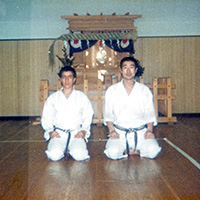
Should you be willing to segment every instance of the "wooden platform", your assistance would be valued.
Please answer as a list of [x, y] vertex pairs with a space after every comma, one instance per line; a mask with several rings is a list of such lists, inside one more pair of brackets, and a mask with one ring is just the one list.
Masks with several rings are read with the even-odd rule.
[[[162, 151], [157, 158], [153, 160], [137, 157], [130, 157], [126, 159], [116, 161], [110, 160], [103, 154], [106, 141], [107, 128], [103, 126], [99, 127], [95, 125], [92, 126], [92, 135], [88, 143], [88, 147], [91, 159], [87, 161], [79, 162], [75, 161], [71, 158], [67, 160], [63, 160], [56, 162], [49, 161], [44, 152], [47, 145], [43, 139], [43, 131], [41, 127], [32, 125], [32, 120], [0, 120], [0, 198], [2, 200], [19, 200], [23, 199], [36, 200], [100, 200], [128, 200], [133, 199], [140, 200], [151, 199], [155, 200], [170, 199], [193, 199], [191, 200], [200, 199], [200, 173], [199, 168], [200, 159], [199, 155], [200, 151], [199, 144], [200, 140], [199, 133], [199, 128], [200, 116], [193, 117], [177, 115], [178, 122], [174, 125], [160, 124], [154, 129], [159, 143], [162, 147]], [[177, 150], [181, 150], [186, 154], [184, 155]]]

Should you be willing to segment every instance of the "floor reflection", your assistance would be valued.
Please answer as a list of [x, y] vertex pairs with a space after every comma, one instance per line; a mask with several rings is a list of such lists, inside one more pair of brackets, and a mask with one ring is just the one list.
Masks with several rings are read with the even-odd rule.
[[[125, 198], [126, 194], [126, 193], [130, 195], [135, 195], [136, 198], [140, 193], [146, 194], [150, 194], [153, 192], [155, 196], [160, 193], [160, 180], [159, 175], [161, 168], [160, 164], [155, 160], [148, 159], [137, 157], [130, 157], [127, 159], [118, 160], [116, 161], [112, 160], [108, 160], [105, 165], [105, 170], [108, 184], [113, 193], [117, 194], [122, 197], [120, 198]], [[152, 183], [153, 185], [154, 183], [155, 187], [154, 191], [150, 191], [152, 190]], [[122, 192], [118, 189], [122, 187], [124, 191], [122, 196]]]
[[160, 164], [155, 161], [157, 160], [146, 159], [138, 157], [129, 157], [128, 159], [116, 160], [118, 161], [108, 160], [106, 163], [105, 168], [107, 175], [110, 179], [119, 180], [142, 181], [140, 182], [142, 182], [147, 179], [155, 177], [160, 171]]
[[[50, 199], [55, 196], [55, 199], [67, 199], [69, 198], [71, 199], [80, 198], [75, 196], [77, 195], [80, 196], [84, 196], [88, 195], [87, 192], [91, 186], [92, 176], [89, 169], [88, 161], [77, 162], [77, 161], [70, 160], [68, 161], [50, 162], [47, 167], [45, 173], [45, 180], [44, 191], [46, 199]], [[75, 192], [78, 191], [78, 194]], [[56, 195], [55, 193], [56, 190]]]

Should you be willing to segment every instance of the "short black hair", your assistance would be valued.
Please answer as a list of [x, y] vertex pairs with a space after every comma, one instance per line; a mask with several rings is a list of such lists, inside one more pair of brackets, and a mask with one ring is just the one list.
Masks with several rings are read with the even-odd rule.
[[59, 77], [61, 78], [63, 72], [67, 71], [71, 71], [73, 74], [74, 78], [76, 78], [76, 71], [73, 67], [69, 66], [65, 66], [61, 68], [58, 74]]
[[143, 76], [142, 75], [143, 73], [145, 68], [144, 68], [141, 66], [139, 61], [133, 57], [131, 56], [127, 57], [124, 57], [120, 62], [120, 67], [122, 70], [123, 63], [126, 61], [130, 61], [134, 62], [135, 66], [136, 69], [137, 67], [137, 73], [136, 71], [135, 77]]

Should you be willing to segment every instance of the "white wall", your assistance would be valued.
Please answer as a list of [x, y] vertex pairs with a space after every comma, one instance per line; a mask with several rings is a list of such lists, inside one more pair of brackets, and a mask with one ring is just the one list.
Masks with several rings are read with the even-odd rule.
[[80, 15], [86, 15], [87, 12], [93, 15], [98, 15], [102, 13], [105, 15], [110, 15], [115, 12], [118, 15], [122, 15], [128, 12], [131, 14], [142, 14], [142, 18], [136, 19], [135, 24], [138, 29], [138, 36], [179, 36], [200, 35], [200, 0], [124, 0], [57, 0], [0, 0], [0, 39], [22, 39], [55, 38], [59, 37], [62, 34], [67, 33], [66, 27], [69, 25], [66, 20], [60, 18], [61, 15], [72, 15], [76, 13]]

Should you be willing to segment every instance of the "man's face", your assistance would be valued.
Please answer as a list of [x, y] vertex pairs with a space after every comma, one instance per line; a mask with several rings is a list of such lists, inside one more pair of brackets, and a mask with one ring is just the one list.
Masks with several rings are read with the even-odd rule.
[[75, 77], [74, 79], [73, 73], [70, 71], [64, 71], [62, 74], [61, 78], [60, 79], [61, 83], [63, 87], [63, 88], [68, 89], [68, 88], [72, 88], [74, 83], [75, 83], [76, 79]]
[[137, 71], [137, 67], [136, 69], [135, 66], [134, 62], [130, 61], [125, 61], [122, 65], [121, 73], [123, 78], [129, 80], [134, 79], [135, 75]]

